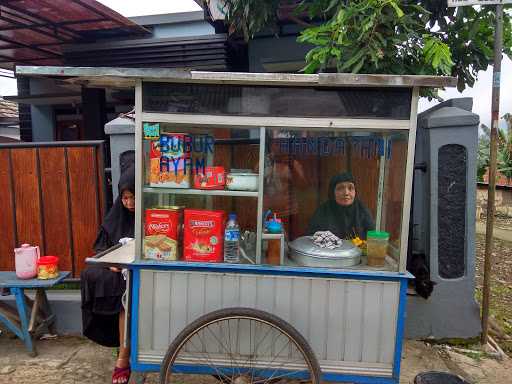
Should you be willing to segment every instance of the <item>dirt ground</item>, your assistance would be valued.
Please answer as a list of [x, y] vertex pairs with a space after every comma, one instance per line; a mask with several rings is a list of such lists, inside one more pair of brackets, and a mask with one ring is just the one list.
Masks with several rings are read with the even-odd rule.
[[[26, 353], [22, 343], [4, 330], [0, 338], [0, 384], [30, 384], [34, 383], [47, 384], [97, 384], [110, 383], [111, 373], [114, 362], [114, 349], [100, 347], [83, 338], [75, 337], [61, 337], [51, 340], [41, 340], [36, 342], [39, 356], [31, 359]], [[450, 372], [459, 375], [474, 384], [512, 384], [512, 359], [508, 358], [502, 361], [497, 361], [482, 353], [457, 353], [452, 348], [441, 345], [433, 345], [418, 341], [406, 341], [404, 348], [400, 384], [413, 383], [414, 378], [418, 373], [432, 370]], [[512, 242], [496, 239], [493, 255], [493, 271], [491, 301], [491, 314], [505, 334], [497, 338], [502, 348], [512, 356]], [[480, 300], [483, 268], [484, 235], [477, 235], [477, 288], [476, 297]], [[146, 384], [158, 384], [158, 374], [152, 373], [146, 376]], [[188, 380], [184, 383], [194, 383]]]
[[[51, 340], [42, 340], [35, 342], [39, 353], [38, 357], [30, 358], [26, 353], [22, 343], [5, 332], [0, 337], [0, 384], [84, 384], [105, 384], [110, 382], [111, 369], [114, 363], [113, 349], [105, 348], [96, 345], [83, 338], [75, 337], [61, 337]], [[481, 355], [470, 357], [448, 350], [444, 347], [428, 344], [418, 341], [408, 341], [405, 343], [402, 364], [402, 373], [400, 383], [404, 384], [413, 383], [414, 378], [418, 373], [433, 370], [451, 372], [460, 375], [472, 383], [485, 384], [503, 384], [512, 383], [512, 359], [500, 362]], [[158, 374], [150, 373], [145, 383], [152, 384], [158, 383]]]
[[[512, 356], [512, 242], [496, 239], [495, 238], [494, 243], [492, 271], [491, 288], [490, 313], [496, 322], [506, 335], [501, 337], [494, 335], [505, 352]], [[477, 252], [476, 280], [477, 288], [476, 297], [481, 302], [481, 289], [483, 278], [483, 263], [485, 247], [485, 240], [484, 235], [477, 235], [477, 242], [476, 246]], [[512, 238], [512, 225], [508, 227]]]

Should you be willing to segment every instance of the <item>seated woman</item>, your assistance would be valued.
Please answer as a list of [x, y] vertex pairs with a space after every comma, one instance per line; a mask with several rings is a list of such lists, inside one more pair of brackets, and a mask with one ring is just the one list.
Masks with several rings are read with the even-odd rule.
[[[124, 333], [125, 313], [122, 303], [122, 297], [126, 288], [126, 283], [121, 270], [114, 268], [107, 268], [103, 266], [90, 266], [82, 271], [81, 276], [82, 314], [83, 334], [94, 342], [107, 347], [120, 347], [112, 378], [112, 384], [123, 384], [128, 383], [130, 375], [129, 356], [129, 349], [123, 346]], [[132, 165], [121, 176], [118, 187], [119, 194], [111, 209], [100, 226], [97, 237], [93, 247], [96, 252], [101, 252], [117, 244], [121, 238], [134, 238], [135, 208], [135, 171]]]
[[356, 196], [356, 190], [354, 178], [351, 173], [347, 172], [334, 176], [329, 183], [328, 200], [318, 207], [309, 223], [307, 234], [311, 235], [318, 231], [329, 231], [343, 239], [353, 238], [357, 236], [362, 239], [366, 239], [367, 231], [375, 229], [375, 223], [368, 209]]

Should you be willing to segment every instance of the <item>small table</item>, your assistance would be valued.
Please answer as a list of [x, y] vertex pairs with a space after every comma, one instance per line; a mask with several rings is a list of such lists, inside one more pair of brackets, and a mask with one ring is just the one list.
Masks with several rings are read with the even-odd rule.
[[[0, 288], [7, 288], [15, 296], [16, 306], [12, 306], [0, 300], [0, 322], [6, 325], [8, 329], [21, 339], [25, 344], [30, 356], [36, 356], [37, 353], [32, 341], [32, 337], [38, 337], [46, 327], [50, 333], [55, 333], [54, 320], [55, 322], [55, 316], [51, 310], [46, 294], [46, 289], [58, 284], [71, 273], [67, 271], [62, 271], [57, 278], [45, 280], [35, 279], [29, 279], [25, 280], [17, 278], [15, 272], [0, 272]], [[36, 293], [34, 301], [27, 297], [24, 292], [25, 289], [35, 289]], [[30, 310], [30, 318], [27, 317]]]

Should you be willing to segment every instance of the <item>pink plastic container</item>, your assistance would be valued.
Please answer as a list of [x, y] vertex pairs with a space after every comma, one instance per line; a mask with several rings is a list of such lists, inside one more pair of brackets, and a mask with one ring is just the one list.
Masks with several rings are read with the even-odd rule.
[[38, 246], [32, 246], [29, 244], [22, 244], [20, 248], [14, 248], [15, 258], [15, 266], [16, 276], [20, 279], [31, 279], [37, 276], [37, 263], [40, 255], [40, 251]]

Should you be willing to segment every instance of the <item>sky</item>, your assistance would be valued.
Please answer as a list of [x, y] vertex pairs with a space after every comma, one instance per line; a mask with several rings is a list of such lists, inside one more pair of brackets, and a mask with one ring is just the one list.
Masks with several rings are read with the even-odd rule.
[[[100, 0], [98, 1], [127, 17], [168, 13], [184, 12], [198, 10], [202, 9], [192, 0], [151, 0], [137, 1], [115, 0]], [[473, 88], [467, 88], [463, 93], [459, 93], [454, 87], [441, 92], [440, 95], [443, 99], [448, 99], [458, 97], [474, 97], [473, 112], [479, 114], [482, 122], [490, 127], [491, 105], [491, 94], [492, 66], [486, 71], [479, 72], [478, 80]], [[502, 64], [501, 87], [500, 116], [507, 112], [512, 113], [512, 61], [505, 55]], [[0, 96], [9, 95], [16, 95], [17, 91], [15, 79], [11, 79], [0, 77]], [[422, 111], [438, 103], [422, 99], [419, 104], [419, 111]], [[505, 126], [504, 120], [500, 125]]]
[[[472, 89], [468, 87], [460, 94], [456, 88], [450, 88], [440, 92], [440, 96], [446, 100], [451, 98], [464, 97], [473, 97], [473, 112], [479, 115], [481, 122], [490, 127], [491, 115], [491, 110], [492, 90], [491, 86], [492, 82], [492, 66], [489, 66], [487, 71], [480, 71], [478, 75], [478, 80]], [[505, 54], [502, 61], [500, 93], [500, 116], [506, 113], [512, 113], [512, 62]], [[421, 99], [419, 105], [419, 111], [422, 111], [438, 103], [436, 102], [430, 102], [426, 99]], [[501, 119], [500, 126], [506, 128], [506, 123]]]

